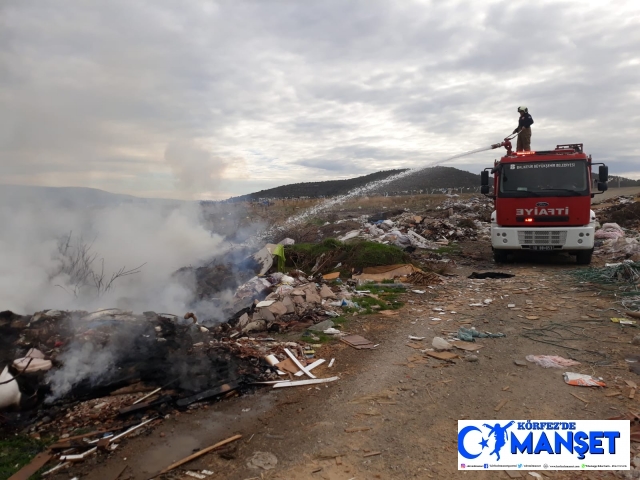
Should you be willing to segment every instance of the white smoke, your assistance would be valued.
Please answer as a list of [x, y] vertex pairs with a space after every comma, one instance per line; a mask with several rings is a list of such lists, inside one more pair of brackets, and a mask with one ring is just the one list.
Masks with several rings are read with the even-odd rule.
[[[157, 206], [151, 202], [147, 204], [133, 204], [92, 208], [81, 210], [29, 205], [0, 207], [0, 308], [25, 314], [48, 308], [94, 310], [113, 307], [141, 312], [146, 310], [182, 314], [186, 313], [192, 292], [191, 285], [183, 278], [173, 278], [172, 274], [181, 267], [195, 264], [220, 253], [224, 247], [221, 237], [207, 231], [201, 224], [198, 203], [186, 203], [176, 207]], [[108, 279], [121, 268], [131, 269], [144, 264], [138, 273], [117, 279], [110, 290], [98, 296], [93, 288], [85, 287], [78, 292], [69, 276], [64, 273], [56, 274], [60, 269], [59, 239], [71, 234], [72, 242], [90, 247], [90, 252], [97, 257], [91, 268], [99, 274], [104, 263], [104, 279]]]

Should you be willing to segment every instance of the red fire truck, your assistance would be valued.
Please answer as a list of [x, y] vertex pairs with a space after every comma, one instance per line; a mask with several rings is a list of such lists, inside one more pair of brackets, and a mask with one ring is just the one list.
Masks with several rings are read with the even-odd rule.
[[517, 251], [546, 252], [562, 251], [576, 256], [577, 264], [589, 265], [593, 253], [596, 217], [591, 208], [592, 188], [595, 182], [592, 178], [592, 165], [600, 165], [596, 188], [601, 193], [607, 190], [608, 167], [601, 163], [593, 163], [591, 156], [584, 153], [582, 144], [557, 145], [554, 150], [513, 152], [509, 138], [502, 143], [492, 145], [492, 149], [504, 146], [507, 150], [507, 154], [481, 173], [481, 192], [486, 195], [490, 193], [489, 174], [493, 174], [493, 197], [495, 207], [491, 219], [491, 234], [494, 259], [497, 264], [508, 261], [509, 254]]

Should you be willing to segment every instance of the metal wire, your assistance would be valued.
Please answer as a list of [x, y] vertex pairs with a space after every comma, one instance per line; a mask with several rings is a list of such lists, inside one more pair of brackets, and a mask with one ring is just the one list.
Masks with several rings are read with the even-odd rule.
[[584, 333], [584, 322], [553, 322], [544, 326], [525, 331], [519, 335], [523, 337], [536, 342], [542, 343], [577, 352], [583, 352], [588, 353], [603, 359], [598, 361], [591, 359], [579, 358], [579, 355], [572, 355], [573, 358], [584, 363], [588, 363], [600, 366], [610, 364], [609, 356], [603, 352], [591, 350], [583, 348], [568, 346], [566, 342], [590, 340], [605, 342], [612, 342], [592, 337]]

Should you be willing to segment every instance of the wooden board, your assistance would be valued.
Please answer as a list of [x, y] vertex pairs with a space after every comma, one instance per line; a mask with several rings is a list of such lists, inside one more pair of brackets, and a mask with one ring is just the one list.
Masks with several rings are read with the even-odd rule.
[[357, 349], [370, 349], [374, 347], [373, 343], [361, 336], [357, 335], [351, 335], [340, 338], [341, 341]]
[[9, 480], [26, 480], [29, 478], [44, 466], [52, 457], [51, 451], [46, 451], [38, 454], [34, 457], [32, 461], [10, 477], [9, 476]]

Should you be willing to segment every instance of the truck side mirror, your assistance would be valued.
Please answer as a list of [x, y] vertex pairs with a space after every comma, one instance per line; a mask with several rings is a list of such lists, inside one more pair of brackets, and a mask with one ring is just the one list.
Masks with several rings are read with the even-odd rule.
[[481, 188], [481, 194], [486, 195], [488, 194], [490, 190], [490, 186], [488, 185], [482, 185]]
[[489, 184], [489, 173], [487, 170], [483, 170], [481, 173], [481, 186], [488, 186]]
[[608, 190], [608, 186], [607, 183], [600, 181], [599, 183], [598, 181], [597, 187], [600, 192], [603, 192]]
[[599, 167], [599, 182], [607, 182], [609, 178], [608, 167], [609, 166], [602, 165], [600, 166]]

